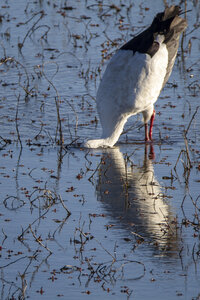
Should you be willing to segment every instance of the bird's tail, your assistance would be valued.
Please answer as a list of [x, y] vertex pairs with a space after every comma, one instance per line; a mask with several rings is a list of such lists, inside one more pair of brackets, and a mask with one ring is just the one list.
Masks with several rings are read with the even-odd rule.
[[160, 34], [165, 36], [165, 41], [163, 42], [167, 43], [170, 39], [179, 39], [180, 36], [182, 32], [186, 29], [187, 25], [187, 21], [183, 18], [180, 17], [181, 11], [179, 6], [172, 5], [172, 6], [166, 8], [164, 12], [160, 13], [157, 14], [153, 21], [152, 25], [154, 33]]
[[154, 33], [155, 36], [160, 35], [164, 35], [164, 39], [163, 41], [166, 45], [168, 52], [168, 64], [165, 77], [164, 79], [163, 86], [164, 86], [168, 79], [171, 73], [174, 62], [177, 52], [179, 44], [179, 39], [182, 32], [186, 29], [187, 25], [187, 21], [183, 18], [180, 17], [181, 11], [179, 7], [174, 5], [173, 6], [167, 7], [164, 12], [157, 14], [152, 24]]

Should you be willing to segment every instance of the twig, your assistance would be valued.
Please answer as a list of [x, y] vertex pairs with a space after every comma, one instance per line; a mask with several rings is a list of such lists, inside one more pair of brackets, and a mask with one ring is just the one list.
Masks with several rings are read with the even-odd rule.
[[1, 242], [3, 246], [4, 241], [8, 238], [6, 237], [8, 237], [5, 233], [3, 228], [2, 227], [2, 232], [4, 236], [4, 238], [2, 242]]
[[184, 134], [185, 134], [185, 138], [186, 137], [191, 125], [193, 120], [194, 120], [195, 116], [197, 113], [200, 106], [197, 106], [195, 111], [192, 117], [186, 130]]
[[[11, 144], [11, 140], [10, 139], [6, 139], [1, 136], [0, 135], [0, 140], [1, 138], [4, 142], [5, 143], [2, 147], [3, 147], [8, 144]], [[1, 150], [3, 148], [0, 148], [0, 149]]]
[[6, 268], [7, 267], [23, 259], [27, 258], [27, 256], [22, 256], [24, 257], [21, 257], [17, 259], [16, 260], [11, 262], [6, 265], [2, 266], [0, 266], [0, 269]]
[[39, 133], [33, 138], [37, 140], [42, 131], [44, 125], [41, 121], [41, 127]]
[[77, 137], [77, 133], [78, 123], [78, 115], [74, 108], [74, 107], [66, 98], [65, 100], [69, 106], [70, 106], [73, 111], [75, 115], [76, 120], [75, 131], [75, 137]]
[[34, 31], [31, 31], [33, 32], [29, 35], [31, 36], [34, 32], [35, 31], [38, 29], [43, 27], [47, 28], [46, 32], [41, 36], [41, 39], [45, 39], [46, 42], [47, 40], [47, 35], [51, 28], [47, 25], [41, 25], [37, 26], [34, 30]]
[[135, 232], [131, 231], [132, 234], [138, 237], [143, 240], [145, 240], [145, 238], [144, 237], [140, 235]]
[[102, 244], [103, 243], [99, 242], [96, 238], [93, 239], [101, 246], [103, 250], [113, 258], [113, 262], [117, 261], [116, 260], [116, 257], [111, 254]]
[[64, 146], [64, 150], [68, 149], [70, 146], [75, 145], [73, 144], [77, 145], [75, 143], [77, 142], [75, 141], [79, 140], [79, 137], [76, 138], [70, 142], [70, 143]]
[[2, 60], [1, 59], [0, 66], [3, 64], [6, 64], [8, 62], [14, 62], [16, 64], [16, 68], [19, 65], [24, 71], [25, 73], [27, 82], [26, 87], [22, 85], [21, 86], [20, 79], [20, 75], [19, 78], [19, 86], [24, 90], [26, 94], [25, 99], [26, 100], [28, 95], [33, 96], [32, 92], [31, 94], [31, 89], [29, 92], [29, 78], [28, 73], [24, 65], [14, 58], [12, 57], [7, 57]]
[[121, 261], [123, 262], [119, 268], [115, 270], [117, 271], [116, 272], [123, 268], [126, 264], [133, 263], [135, 263], [141, 265], [143, 268], [143, 275], [137, 277], [132, 280], [137, 280], [142, 278], [143, 277], [144, 277], [146, 270], [144, 263], [140, 262], [141, 261], [131, 260], [125, 259], [123, 260], [119, 260], [116, 262], [121, 262]]
[[189, 170], [192, 166], [192, 165], [189, 154], [188, 142], [186, 136], [184, 136], [184, 140], [186, 149], [185, 153], [186, 152], [187, 157], [189, 164]]
[[38, 243], [44, 248], [51, 254], [53, 253], [48, 247], [43, 244], [39, 238], [37, 238], [32, 229], [30, 224], [29, 223], [29, 228], [31, 232], [37, 243]]
[[44, 11], [41, 11], [33, 15], [35, 16], [39, 14], [41, 14], [37, 21], [33, 24], [33, 25], [27, 32], [22, 42], [23, 43], [18, 43], [18, 47], [21, 53], [21, 51], [24, 45], [26, 39], [29, 35], [31, 31], [33, 32], [35, 31], [35, 27], [38, 23], [43, 17], [44, 15]]
[[23, 239], [23, 235], [28, 231], [29, 227], [35, 223], [43, 217], [48, 213], [49, 209], [46, 210], [46, 211], [31, 223], [31, 225], [30, 225], [25, 229], [22, 231], [21, 235], [20, 235], [16, 238], [20, 241], [24, 240]]
[[[57, 68], [56, 72], [53, 76], [51, 80], [47, 77], [44, 71], [44, 65], [43, 63], [42, 68], [42, 73], [45, 78], [50, 85], [52, 86], [55, 91], [57, 96], [55, 97], [55, 101], [57, 113], [57, 124], [59, 127], [59, 129], [60, 139], [56, 142], [60, 145], [64, 144], [63, 143], [62, 125], [61, 119], [60, 117], [59, 104], [60, 96], [59, 96], [57, 88], [55, 86], [52, 81], [51, 81], [56, 74], [57, 74], [58, 70], [58, 66], [56, 63]], [[39, 69], [41, 66], [38, 66]], [[56, 135], [55, 138], [56, 140]], [[56, 134], [57, 136], [57, 133]]]
[[69, 217], [71, 214], [71, 213], [67, 208], [65, 205], [63, 200], [61, 196], [59, 194], [59, 198], [62, 205], [65, 210], [67, 211]]
[[102, 160], [101, 160], [92, 174], [88, 179], [88, 181], [92, 182], [91, 179], [99, 169], [100, 166], [102, 162]]
[[18, 142], [19, 140], [21, 151], [23, 147], [22, 145], [22, 142], [20, 136], [18, 125], [18, 111], [19, 105], [20, 95], [19, 93], [17, 100], [16, 116], [15, 118], [16, 120], [15, 119], [16, 123], [16, 130], [18, 138]]

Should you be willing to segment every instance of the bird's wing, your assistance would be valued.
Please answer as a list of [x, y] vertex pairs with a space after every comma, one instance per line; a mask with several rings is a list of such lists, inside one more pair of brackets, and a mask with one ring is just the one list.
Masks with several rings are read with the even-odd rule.
[[155, 39], [152, 31], [149, 28], [143, 32], [132, 39], [120, 48], [122, 49], [120, 50], [132, 50], [134, 55], [135, 51], [136, 52], [149, 54], [152, 58], [159, 49], [159, 43], [155, 41]]

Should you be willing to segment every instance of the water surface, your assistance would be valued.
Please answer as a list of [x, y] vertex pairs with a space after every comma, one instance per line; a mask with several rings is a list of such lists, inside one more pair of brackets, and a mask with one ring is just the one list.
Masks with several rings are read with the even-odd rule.
[[95, 105], [95, 97], [100, 78], [110, 56], [129, 38], [150, 24], [154, 15], [165, 7], [163, 2], [157, 1], [142, 2], [118, 1], [113, 4], [109, 1], [58, 1], [54, 3], [46, 1], [19, 1], [15, 3], [5, 0], [0, 5], [1, 58], [0, 75], [0, 107], [1, 111], [0, 126], [0, 188], [1, 192], [0, 211], [1, 299], [68, 299], [92, 298], [121, 299], [200, 299], [199, 258], [200, 254], [199, 233], [200, 170], [199, 99], [199, 1], [191, 1], [182, 5], [183, 12], [192, 9], [187, 13], [188, 29], [182, 38], [173, 72], [156, 105], [156, 115], [153, 144], [148, 145], [143, 142], [144, 132], [140, 116], [132, 117], [126, 125], [124, 132], [114, 149], [90, 150], [81, 148], [80, 144], [85, 138], [100, 137], [101, 130]]

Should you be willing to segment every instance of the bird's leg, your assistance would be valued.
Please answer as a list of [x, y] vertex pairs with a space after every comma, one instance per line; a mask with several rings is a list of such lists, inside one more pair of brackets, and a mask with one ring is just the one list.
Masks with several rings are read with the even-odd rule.
[[149, 143], [146, 143], [145, 146], [145, 154], [144, 158], [146, 162], [148, 159], [152, 160], [152, 159], [154, 160], [155, 159], [155, 155], [153, 143], [150, 143], [150, 149], [149, 154], [148, 156]]
[[148, 123], [145, 123], [145, 141], [149, 141], [148, 127]]
[[[154, 108], [153, 113], [150, 120], [150, 124], [149, 135], [149, 139], [152, 140], [152, 135], [153, 125], [155, 117], [155, 112], [156, 114], [155, 110]], [[145, 128], [145, 140], [146, 138], [146, 126]]]
[[154, 160], [155, 159], [155, 155], [153, 143], [151, 143], [150, 148], [149, 155], [149, 159], [153, 159]]

